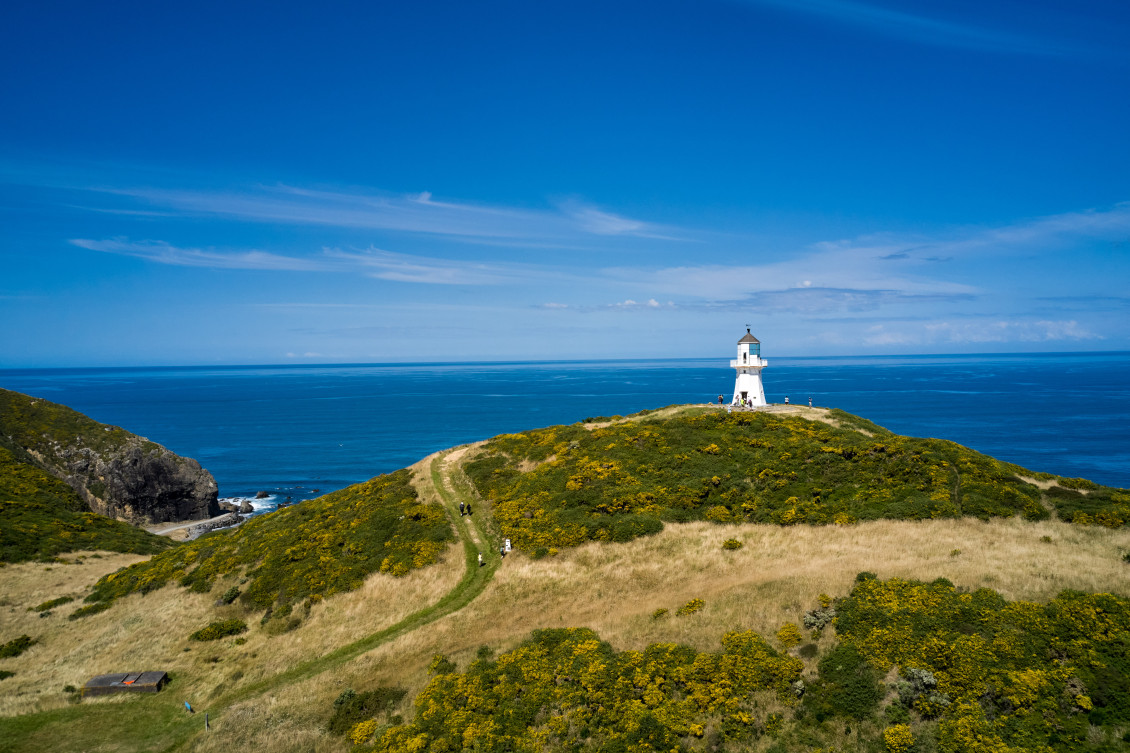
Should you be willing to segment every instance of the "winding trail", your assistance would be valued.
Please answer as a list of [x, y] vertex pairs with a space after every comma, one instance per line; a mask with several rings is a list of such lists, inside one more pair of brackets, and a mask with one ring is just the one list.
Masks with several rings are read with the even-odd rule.
[[[427, 457], [420, 465], [427, 469], [437, 497], [463, 546], [465, 566], [464, 575], [454, 588], [433, 604], [410, 615], [395, 624], [317, 658], [298, 664], [290, 669], [260, 681], [243, 686], [208, 703], [214, 721], [220, 719], [224, 711], [237, 703], [269, 692], [277, 687], [308, 679], [339, 666], [400, 636], [423, 627], [463, 608], [481, 594], [491, 580], [501, 561], [493, 536], [480, 525], [475, 515], [461, 516], [458, 512], [459, 501], [469, 502], [473, 495], [468, 482], [459, 473], [461, 459], [473, 445], [465, 445]], [[183, 748], [202, 732], [190, 733], [186, 726], [186, 735], [165, 749], [171, 751]], [[478, 565], [479, 552], [483, 554], [483, 565]]]

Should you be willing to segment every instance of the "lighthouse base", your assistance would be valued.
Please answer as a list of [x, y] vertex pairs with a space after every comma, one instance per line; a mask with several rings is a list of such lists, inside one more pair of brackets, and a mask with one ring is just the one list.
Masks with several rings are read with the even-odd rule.
[[760, 374], [760, 370], [746, 369], [739, 369], [736, 380], [732, 404], [741, 405], [763, 406], [767, 404]]

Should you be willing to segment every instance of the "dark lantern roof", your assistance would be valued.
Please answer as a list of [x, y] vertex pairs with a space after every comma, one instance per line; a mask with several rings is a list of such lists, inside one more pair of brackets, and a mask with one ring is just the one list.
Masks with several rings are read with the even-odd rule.
[[760, 341], [750, 333], [750, 329], [747, 327], [747, 333], [738, 342], [738, 344], [749, 343], [759, 343]]

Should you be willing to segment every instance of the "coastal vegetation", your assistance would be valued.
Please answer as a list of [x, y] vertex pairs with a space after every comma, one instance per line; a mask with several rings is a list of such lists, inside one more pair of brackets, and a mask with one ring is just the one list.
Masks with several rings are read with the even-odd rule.
[[242, 620], [232, 618], [211, 623], [207, 626], [196, 631], [189, 636], [190, 640], [202, 642], [207, 641], [212, 641], [246, 632], [248, 628], [246, 623]]
[[[84, 554], [70, 562], [26, 562], [0, 568], [0, 625], [6, 636], [35, 635], [34, 647], [3, 665], [9, 676], [0, 699], [0, 748], [22, 750], [159, 750], [174, 746], [206, 753], [241, 748], [273, 751], [406, 749], [709, 750], [808, 753], [815, 751], [1118, 750], [1130, 725], [1125, 713], [1126, 567], [1130, 530], [1095, 518], [1118, 507], [1122, 492], [1000, 464], [1002, 483], [1018, 483], [1044, 514], [1014, 505], [1011, 514], [919, 516], [906, 521], [882, 514], [839, 521], [706, 515], [715, 504], [649, 515], [659, 524], [653, 534], [536, 547], [501, 558], [498, 545], [508, 532], [472, 466], [496, 453], [469, 445], [350, 489], [279, 511], [137, 562], [137, 556]], [[786, 423], [766, 436], [743, 424], [713, 426], [694, 459], [723, 464], [695, 469], [713, 490], [739, 488], [730, 446], [742, 438], [772, 443], [795, 432], [788, 422], [849, 431], [893, 447], [879, 428], [849, 416], [802, 409], [769, 417]], [[600, 461], [611, 437], [586, 448], [586, 433], [644, 429], [713, 412], [680, 407], [599, 426], [557, 427], [549, 453], [507, 456], [498, 476], [526, 477], [581, 449]], [[157, 666], [175, 676], [174, 695], [79, 701], [65, 691], [109, 667]], [[837, 456], [847, 469], [837, 482], [866, 491], [891, 487], [894, 501], [919, 506], [918, 488], [900, 497], [891, 476], [908, 457], [884, 465], [878, 455], [869, 460]], [[414, 541], [440, 545], [444, 567], [416, 566]], [[976, 475], [963, 465], [948, 499], [962, 505]], [[1079, 521], [1054, 502], [1059, 488], [1070, 503], [1099, 505]], [[89, 596], [72, 621], [49, 608]], [[211, 714], [211, 731], [183, 710], [182, 699]], [[561, 434], [576, 430], [577, 445], [558, 448]], [[643, 477], [613, 446], [607, 456]], [[814, 480], [798, 471], [790, 496]], [[367, 504], [392, 511], [375, 524]], [[460, 501], [473, 502], [474, 515], [456, 516]], [[962, 458], [931, 449], [951, 465]], [[349, 547], [385, 547], [363, 555]]]
[[10, 563], [31, 560], [49, 560], [61, 554], [81, 550], [95, 550], [151, 554], [165, 550], [172, 546], [172, 542], [125, 523], [93, 513], [88, 506], [71, 487], [30, 462], [23, 461], [11, 448], [4, 446], [0, 437], [0, 518], [4, 519], [0, 531], [0, 562]]
[[[0, 448], [7, 451], [0, 478], [12, 474], [25, 476], [17, 480], [26, 485], [29, 479], [16, 466], [27, 465], [57, 479], [73, 490], [82, 505], [73, 509], [139, 524], [169, 521], [201, 519], [219, 514], [215, 479], [194, 460], [178, 456], [158, 444], [118, 427], [100, 423], [66, 406], [0, 388]], [[87, 547], [88, 541], [71, 541], [78, 546], [64, 552]], [[22, 498], [18, 494], [10, 498], [17, 503]], [[80, 523], [71, 518], [71, 528]], [[100, 525], [91, 518], [90, 526]]]
[[399, 576], [434, 563], [454, 534], [441, 506], [421, 502], [411, 481], [411, 471], [402, 470], [251, 520], [236, 529], [218, 531], [102, 578], [85, 600], [102, 605], [133, 592], [148, 593], [172, 581], [195, 592], [207, 593], [219, 579], [238, 576], [247, 581], [237, 598], [247, 608], [277, 611], [279, 617], [285, 617], [296, 602], [321, 600], [334, 594], [357, 589], [368, 575], [378, 572]]
[[[3, 429], [0, 443], [31, 449], [42, 455], [54, 456], [80, 439], [82, 445], [97, 453], [111, 452], [128, 444], [135, 435], [120, 427], [103, 424], [69, 407], [9, 390], [0, 389], [0, 425]], [[156, 449], [160, 446], [150, 441], [148, 449]]]
[[801, 637], [795, 625], [778, 633], [779, 650], [752, 630], [723, 634], [721, 652], [704, 652], [676, 643], [653, 643], [641, 651], [618, 651], [588, 628], [537, 630], [523, 644], [495, 659], [479, 656], [461, 673], [442, 655], [432, 661], [434, 677], [414, 701], [415, 717], [407, 724], [378, 724], [377, 713], [356, 722], [347, 733], [351, 741], [374, 751], [531, 750], [608, 751], [754, 749], [760, 737], [772, 738], [774, 750], [840, 749], [843, 744], [859, 750], [1028, 751], [1119, 750], [1130, 712], [1130, 601], [1113, 595], [1066, 592], [1046, 604], [1007, 600], [991, 589], [963, 590], [946, 581], [881, 580], [862, 572], [848, 596], [835, 602], [837, 641], [820, 660], [808, 684], [801, 678], [806, 663], [789, 651]]
[[6, 658], [19, 656], [28, 648], [36, 642], [29, 635], [23, 635], [8, 641], [0, 646], [0, 658]]
[[495, 436], [465, 470], [491, 508], [503, 535], [524, 551], [537, 554], [590, 541], [625, 541], [660, 531], [665, 522], [710, 521], [718, 523], [845, 524], [878, 519], [918, 520], [956, 517], [1047, 519], [1053, 510], [1066, 521], [1119, 527], [1130, 521], [1130, 491], [1105, 488], [1088, 482], [1035, 473], [944, 440], [903, 437], [843, 411], [812, 411], [801, 416], [765, 412], [731, 413], [713, 410], [666, 417], [645, 417], [591, 428], [584, 423]]

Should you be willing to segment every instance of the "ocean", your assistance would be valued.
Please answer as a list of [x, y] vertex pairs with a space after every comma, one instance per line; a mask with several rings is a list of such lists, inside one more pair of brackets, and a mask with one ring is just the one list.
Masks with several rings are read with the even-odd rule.
[[[716, 402], [719, 392], [729, 401], [735, 380], [727, 355], [715, 359], [441, 364], [52, 369], [0, 370], [0, 386], [70, 406], [102, 422], [121, 426], [200, 462], [215, 475], [223, 498], [246, 498], [267, 492], [255, 505], [261, 513], [285, 501], [298, 502], [408, 465], [437, 450], [505, 433], [683, 403]], [[763, 374], [767, 401], [802, 403], [844, 409], [901, 434], [948, 439], [1036, 471], [1086, 478], [1109, 486], [1130, 487], [1130, 352], [1097, 353], [791, 358], [771, 358]]]

